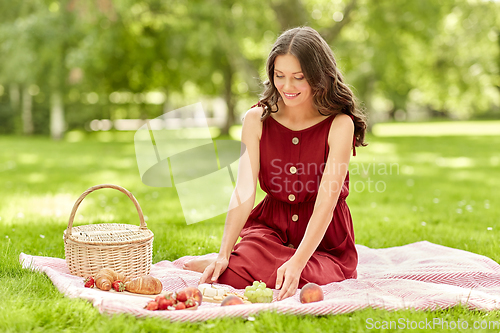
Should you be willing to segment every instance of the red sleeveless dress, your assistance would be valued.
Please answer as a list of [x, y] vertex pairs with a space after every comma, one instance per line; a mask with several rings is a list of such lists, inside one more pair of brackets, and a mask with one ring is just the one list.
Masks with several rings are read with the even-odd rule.
[[[286, 127], [270, 116], [263, 123], [262, 134], [260, 142], [260, 165], [259, 180], [261, 188], [268, 194], [252, 211], [240, 235], [242, 238], [231, 253], [228, 267], [220, 277], [217, 281], [242, 290], [256, 280], [265, 282], [269, 287], [274, 288], [276, 281], [276, 270], [293, 255], [303, 238], [307, 225], [312, 214], [322, 175], [329, 151], [328, 135], [335, 114], [306, 129], [295, 131]], [[351, 215], [345, 200], [349, 192], [349, 174], [347, 174], [335, 208], [332, 220], [321, 242], [302, 272], [299, 284], [299, 289], [309, 281], [322, 285], [356, 277], [357, 255]]]

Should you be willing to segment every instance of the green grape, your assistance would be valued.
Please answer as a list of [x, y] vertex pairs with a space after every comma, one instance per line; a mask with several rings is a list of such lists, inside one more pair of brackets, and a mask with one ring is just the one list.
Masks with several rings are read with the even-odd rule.
[[251, 303], [271, 303], [273, 299], [273, 293], [271, 289], [266, 287], [266, 283], [257, 281], [254, 281], [252, 285], [245, 288], [245, 292], [244, 294], [248, 299]]
[[261, 303], [268, 303], [272, 302], [272, 297], [260, 296], [258, 302]]
[[245, 292], [250, 291], [255, 291], [258, 289], [252, 286], [247, 286], [249, 287], [245, 288]]
[[255, 295], [255, 291], [249, 290], [251, 291], [247, 291], [243, 294], [250, 300], [253, 299]]
[[248, 285], [245, 289], [245, 292], [250, 291], [255, 291], [257, 288], [255, 286], [251, 285], [249, 287]]

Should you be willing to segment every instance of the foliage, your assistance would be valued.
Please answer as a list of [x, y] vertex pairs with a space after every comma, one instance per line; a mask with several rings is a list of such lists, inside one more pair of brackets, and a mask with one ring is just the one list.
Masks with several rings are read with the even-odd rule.
[[498, 112], [499, 74], [498, 19], [493, 13], [498, 11], [498, 2], [444, 1], [437, 2], [431, 1], [368, 1], [358, 5], [352, 23], [347, 26], [338, 45], [333, 45], [338, 54], [352, 83], [371, 111], [388, 112], [392, 115], [399, 109], [405, 111], [419, 109], [435, 110], [453, 118], [465, 119], [495, 108]]
[[[230, 116], [229, 127], [235, 120], [231, 116], [244, 112], [261, 91], [260, 81], [264, 79], [264, 64], [271, 45], [280, 32], [292, 26], [309, 25], [320, 31], [330, 44], [347, 79], [372, 116], [372, 121], [384, 120], [385, 115], [410, 120], [428, 113], [460, 119], [472, 117], [487, 113], [499, 117], [500, 74], [499, 1], [446, 1], [290, 0], [256, 1], [222, 0], [218, 1], [156, 0], [141, 1], [133, 0], [49, 0], [7, 1], [0, 2], [0, 102], [11, 110], [3, 109], [2, 116], [11, 124], [20, 123], [19, 104], [11, 99], [9, 91], [12, 86], [33, 87], [35, 128], [38, 133], [47, 132], [47, 121], [35, 115], [48, 108], [49, 98], [54, 91], [63, 91], [69, 128], [84, 128], [94, 118], [154, 118], [169, 110], [197, 101], [203, 96], [224, 97]], [[146, 96], [153, 91], [160, 93], [160, 100], [152, 104]], [[118, 102], [109, 96], [116, 91], [127, 94]], [[9, 125], [10, 132], [17, 131], [23, 126]]]

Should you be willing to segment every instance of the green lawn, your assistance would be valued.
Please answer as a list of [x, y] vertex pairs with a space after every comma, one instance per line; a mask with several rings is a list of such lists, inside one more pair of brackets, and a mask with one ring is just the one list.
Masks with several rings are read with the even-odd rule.
[[[0, 137], [0, 332], [52, 331], [83, 332], [146, 332], [164, 330], [184, 332], [213, 331], [285, 332], [308, 331], [328, 332], [332, 331], [349, 332], [367, 331], [367, 319], [395, 321], [401, 318], [412, 321], [431, 320], [438, 317], [448, 321], [500, 320], [500, 312], [485, 313], [467, 310], [461, 307], [432, 312], [365, 310], [343, 315], [315, 317], [293, 316], [263, 313], [250, 320], [240, 318], [215, 320], [198, 323], [172, 323], [158, 319], [139, 319], [126, 315], [110, 317], [101, 314], [86, 301], [64, 298], [45, 275], [21, 269], [17, 259], [20, 253], [64, 258], [64, 246], [62, 238], [73, 203], [84, 190], [91, 186], [102, 183], [114, 183], [129, 189], [137, 198], [147, 218], [148, 227], [155, 233], [153, 261], [172, 260], [184, 255], [194, 255], [216, 252], [220, 243], [224, 220], [223, 216], [192, 225], [186, 225], [175, 190], [167, 188], [150, 188], [141, 183], [135, 159], [132, 133], [103, 133], [74, 142], [54, 142], [46, 138]], [[485, 255], [499, 262], [500, 200], [498, 196], [500, 183], [500, 136], [390, 136], [380, 137], [368, 136], [369, 147], [358, 149], [358, 156], [351, 160], [351, 194], [347, 200], [353, 216], [357, 243], [376, 248], [396, 246], [424, 240]], [[102, 190], [88, 196], [78, 210], [75, 225], [106, 221], [138, 223], [137, 214], [131, 202], [118, 191]], [[264, 196], [260, 191], [257, 200]]]

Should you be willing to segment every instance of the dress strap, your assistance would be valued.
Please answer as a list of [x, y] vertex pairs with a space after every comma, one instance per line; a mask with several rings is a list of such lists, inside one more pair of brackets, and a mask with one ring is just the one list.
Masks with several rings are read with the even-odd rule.
[[257, 106], [260, 107], [264, 106], [263, 105], [260, 100], [259, 100], [257, 104], [255, 104], [252, 106], [250, 107], [253, 108]]

